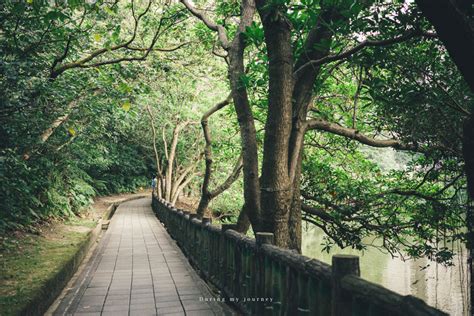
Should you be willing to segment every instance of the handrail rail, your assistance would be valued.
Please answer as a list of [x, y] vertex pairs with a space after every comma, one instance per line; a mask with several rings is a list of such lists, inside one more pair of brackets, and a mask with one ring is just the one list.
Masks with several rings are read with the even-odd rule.
[[[404, 296], [360, 278], [358, 257], [340, 255], [334, 256], [332, 266], [322, 262], [276, 246], [272, 245], [272, 235], [268, 233], [258, 233], [256, 240], [232, 230], [230, 225], [225, 225], [221, 228], [212, 225], [210, 219], [199, 220], [196, 215], [184, 210], [176, 208], [167, 202], [154, 196], [152, 200], [153, 209], [170, 234], [177, 242], [190, 261], [200, 272], [204, 279], [216, 286], [221, 292], [219, 299], [229, 301], [247, 315], [307, 315], [360, 316], [423, 315], [430, 316], [447, 314], [429, 306], [421, 300], [409, 295]], [[203, 298], [204, 300], [217, 298]]]

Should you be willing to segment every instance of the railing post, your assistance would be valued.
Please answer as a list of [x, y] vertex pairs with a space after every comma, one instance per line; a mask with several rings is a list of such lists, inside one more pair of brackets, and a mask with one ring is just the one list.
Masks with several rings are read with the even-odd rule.
[[193, 223], [193, 219], [197, 218], [197, 214], [193, 213], [192, 212], [189, 216], [190, 236], [191, 240], [190, 247], [190, 253], [193, 261], [196, 265], [198, 262], [198, 260], [197, 255], [202, 251], [198, 248], [200, 247], [199, 240], [199, 231], [198, 233], [197, 228]]
[[225, 237], [225, 232], [230, 229], [235, 229], [237, 225], [233, 224], [223, 224], [221, 228], [220, 251], [222, 255], [221, 260], [221, 268], [220, 270], [221, 274], [219, 278], [223, 288], [225, 296], [230, 296], [235, 293], [230, 293], [231, 287], [228, 285], [231, 284], [231, 274], [229, 270], [229, 253], [232, 249], [228, 249], [228, 243]]
[[351, 296], [344, 292], [341, 287], [341, 281], [344, 276], [349, 275], [353, 275], [360, 276], [359, 257], [351, 255], [334, 255], [332, 258], [332, 289], [331, 312], [331, 316], [339, 316], [352, 315], [352, 301]]
[[[256, 289], [257, 297], [262, 297], [266, 298], [271, 296], [271, 280], [264, 279], [269, 276], [265, 266], [266, 263], [265, 256], [262, 250], [262, 246], [266, 244], [269, 245], [273, 245], [274, 241], [274, 237], [273, 233], [262, 232], [258, 232], [254, 235], [256, 236], [257, 254], [257, 272]], [[272, 303], [260, 303], [256, 303], [255, 310], [257, 315], [266, 315], [272, 313]]]
[[273, 245], [274, 241], [274, 234], [272, 233], [261, 232], [257, 232], [256, 235], [256, 242], [258, 247], [260, 247], [265, 244], [269, 244]]
[[203, 272], [207, 279], [208, 278], [209, 278], [211, 272], [209, 268], [210, 257], [211, 255], [210, 251], [209, 238], [209, 231], [206, 230], [206, 226], [212, 225], [211, 224], [211, 218], [205, 217], [204, 216], [201, 220], [201, 226], [200, 230], [201, 234], [201, 248], [200, 250], [202, 255], [201, 259], [201, 263], [202, 263], [200, 268]]

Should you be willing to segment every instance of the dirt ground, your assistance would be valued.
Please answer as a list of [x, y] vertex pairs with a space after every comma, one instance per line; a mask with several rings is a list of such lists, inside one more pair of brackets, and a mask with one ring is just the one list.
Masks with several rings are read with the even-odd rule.
[[182, 197], [177, 201], [176, 206], [178, 208], [180, 208], [192, 212], [190, 213], [195, 213], [199, 203], [199, 198], [193, 197]]

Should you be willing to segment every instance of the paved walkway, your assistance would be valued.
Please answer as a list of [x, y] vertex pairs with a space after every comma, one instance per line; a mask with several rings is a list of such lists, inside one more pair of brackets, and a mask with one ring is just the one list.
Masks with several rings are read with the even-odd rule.
[[147, 198], [126, 202], [119, 206], [112, 219], [108, 229], [91, 259], [57, 309], [54, 315], [198, 315], [231, 315], [232, 313], [226, 305], [216, 302], [204, 302], [201, 298], [213, 297], [205, 284], [198, 276], [180, 250], [151, 210], [151, 200]]

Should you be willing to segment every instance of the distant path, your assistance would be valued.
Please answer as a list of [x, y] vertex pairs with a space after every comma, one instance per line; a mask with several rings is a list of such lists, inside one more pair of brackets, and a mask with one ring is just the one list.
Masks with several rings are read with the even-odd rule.
[[232, 315], [231, 310], [223, 303], [201, 301], [199, 297], [208, 298], [213, 297], [206, 286], [189, 264], [186, 258], [155, 216], [151, 208], [151, 198], [144, 198], [123, 203], [117, 209], [104, 236], [94, 254], [72, 288], [61, 302], [54, 315], [211, 315]]

